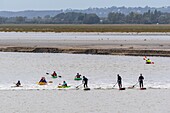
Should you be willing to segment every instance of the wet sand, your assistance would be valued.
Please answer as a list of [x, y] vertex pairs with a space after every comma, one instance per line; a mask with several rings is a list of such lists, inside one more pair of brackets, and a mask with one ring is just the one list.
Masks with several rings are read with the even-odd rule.
[[47, 40], [41, 39], [43, 40], [39, 40], [17, 39], [4, 39], [0, 41], [0, 51], [7, 52], [27, 52], [44, 53], [42, 52], [51, 53], [75, 53], [94, 54], [104, 54], [123, 55], [128, 55], [141, 56], [145, 55], [154, 56], [170, 56], [170, 40], [122, 40], [114, 39], [116, 40], [76, 40], [61, 40], [55, 39], [57, 40], [51, 39]]

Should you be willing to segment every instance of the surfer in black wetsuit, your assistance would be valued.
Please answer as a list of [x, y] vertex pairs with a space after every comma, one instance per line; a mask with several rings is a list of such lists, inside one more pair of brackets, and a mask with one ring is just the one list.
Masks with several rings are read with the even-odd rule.
[[117, 75], [117, 82], [120, 90], [121, 87], [122, 89], [122, 79], [120, 75], [118, 73]]
[[88, 80], [84, 75], [83, 78], [82, 83], [84, 84], [84, 88], [87, 88], [88, 87], [87, 82], [88, 84]]
[[141, 73], [138, 79], [140, 88], [143, 88], [143, 83], [144, 77], [142, 75]]

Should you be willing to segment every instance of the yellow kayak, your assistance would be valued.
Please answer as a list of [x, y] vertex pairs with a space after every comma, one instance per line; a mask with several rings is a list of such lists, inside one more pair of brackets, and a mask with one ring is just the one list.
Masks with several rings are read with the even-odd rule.
[[36, 84], [41, 85], [47, 85], [47, 83], [43, 82], [39, 82]]

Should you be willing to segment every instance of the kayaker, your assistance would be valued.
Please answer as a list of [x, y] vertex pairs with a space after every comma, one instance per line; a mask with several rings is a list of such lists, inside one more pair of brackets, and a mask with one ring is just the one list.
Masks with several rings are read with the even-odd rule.
[[67, 87], [67, 84], [64, 80], [62, 86]]
[[83, 78], [82, 83], [84, 84], [84, 88], [88, 87], [87, 83], [88, 85], [88, 80], [84, 75]]
[[18, 82], [17, 81], [16, 85], [18, 88], [21, 84], [19, 79]]
[[75, 78], [80, 78], [81, 76], [78, 72], [77, 75], [76, 74]]
[[141, 73], [138, 79], [140, 88], [143, 88], [143, 83], [144, 77], [142, 75]]
[[52, 75], [54, 77], [58, 76], [57, 75], [55, 71], [54, 71]]
[[146, 64], [151, 64], [151, 60], [149, 58], [146, 60]]
[[122, 88], [122, 79], [120, 75], [118, 73], [117, 76], [117, 81], [119, 88]]
[[47, 83], [46, 79], [44, 78], [46, 77], [42, 77], [40, 81], [39, 80], [39, 84], [40, 82]]

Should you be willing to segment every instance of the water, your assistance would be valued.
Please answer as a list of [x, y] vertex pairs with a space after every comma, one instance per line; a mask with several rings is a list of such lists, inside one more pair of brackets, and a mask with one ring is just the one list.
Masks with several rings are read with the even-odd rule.
[[29, 33], [21, 32], [0, 32], [0, 39], [3, 40], [23, 40], [21, 39], [28, 40], [57, 40], [55, 39], [60, 40], [145, 40], [143, 39], [152, 40], [170, 40], [170, 34], [168, 33], [134, 33], [51, 33], [47, 32], [43, 33], [39, 32], [27, 32]]
[[[166, 57], [149, 57], [155, 63], [151, 65], [145, 64], [143, 57], [131, 56], [123, 56], [101, 55], [96, 55], [74, 54], [70, 54], [36, 53], [6, 53], [0, 52], [0, 90], [13, 89], [57, 89], [58, 84], [64, 80], [70, 85], [73, 90], [77, 85], [81, 84], [81, 81], [74, 81], [74, 76], [79, 73], [85, 76], [89, 79], [89, 87], [93, 89], [101, 87], [102, 88], [111, 88], [115, 84], [116, 80], [117, 74], [121, 75], [123, 79], [123, 86], [127, 87], [129, 86], [133, 86], [137, 81], [139, 74], [142, 73], [145, 78], [144, 83], [145, 87], [160, 88], [170, 88], [170, 75], [169, 77], [170, 69], [170, 59]], [[53, 81], [53, 83], [46, 86], [40, 86], [36, 84], [42, 76], [46, 77], [47, 81]], [[51, 76], [45, 73], [51, 73], [55, 70], [58, 75], [62, 76], [62, 78], [53, 79]], [[23, 86], [24, 87], [18, 88], [11, 88], [17, 80], [20, 80]]]

